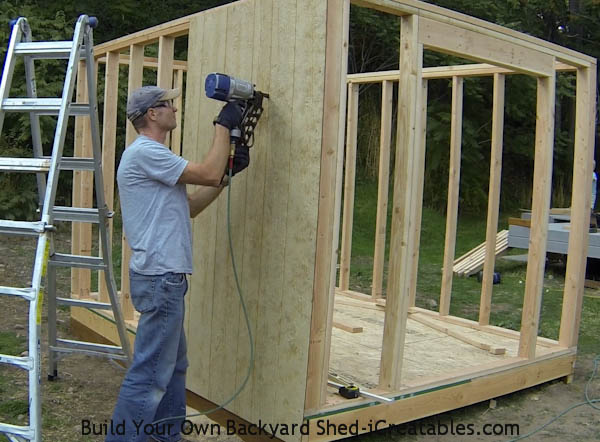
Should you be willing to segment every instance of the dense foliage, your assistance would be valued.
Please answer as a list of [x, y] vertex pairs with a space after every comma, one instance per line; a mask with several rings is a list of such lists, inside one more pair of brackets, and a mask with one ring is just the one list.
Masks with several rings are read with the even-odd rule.
[[[95, 43], [99, 43], [205, 9], [231, 2], [226, 0], [200, 0], [193, 2], [182, 0], [146, 0], [142, 9], [137, 1], [102, 2], [87, 0], [77, 2], [30, 0], [6, 0], [0, 3], [0, 58], [4, 59], [9, 33], [8, 21], [19, 16], [27, 16], [37, 40], [58, 40], [71, 38], [74, 22], [81, 13], [98, 16], [100, 25], [94, 32]], [[432, 3], [509, 27], [597, 57], [600, 53], [600, 2], [596, 0], [436, 0]], [[526, 207], [530, 205], [533, 168], [533, 147], [535, 120], [535, 80], [515, 74], [507, 78], [504, 142], [502, 208]], [[463, 144], [460, 203], [461, 211], [485, 211], [487, 197], [492, 98], [492, 81], [488, 78], [465, 79], [464, 92]], [[398, 68], [399, 20], [395, 17], [352, 6], [351, 14], [349, 72], [365, 72]], [[448, 171], [451, 85], [447, 80], [430, 81], [428, 105], [425, 205], [441, 210], [445, 208]], [[555, 167], [553, 182], [553, 206], [569, 205], [573, 155], [574, 79], [573, 74], [559, 74], [557, 81]], [[378, 162], [380, 86], [362, 86], [361, 91], [359, 137], [358, 180], [376, 180]], [[31, 218], [37, 205], [34, 176], [6, 175], [0, 177], [0, 218]], [[6, 117], [0, 140], [0, 156], [26, 156], [31, 147], [28, 116], [11, 114]], [[65, 64], [54, 61], [36, 64], [39, 96], [60, 96]], [[466, 61], [441, 54], [425, 52], [424, 66], [459, 64]], [[54, 119], [45, 116], [42, 120], [44, 150], [49, 152], [53, 135]], [[23, 93], [25, 85], [17, 81], [24, 76], [22, 64], [16, 67], [13, 96]], [[68, 204], [70, 181], [68, 177], [63, 179], [57, 196]], [[184, 40], [176, 45], [177, 58], [185, 59], [187, 48]], [[66, 144], [66, 154], [72, 147], [72, 130]], [[122, 146], [124, 134], [119, 134], [118, 146]], [[100, 101], [104, 92], [100, 88], [99, 95]]]

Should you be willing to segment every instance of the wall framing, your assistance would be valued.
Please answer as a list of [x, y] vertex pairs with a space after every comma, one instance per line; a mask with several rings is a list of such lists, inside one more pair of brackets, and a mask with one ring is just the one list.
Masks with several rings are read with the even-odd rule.
[[[508, 29], [415, 0], [353, 0], [352, 4], [401, 16], [400, 70], [346, 75], [350, 0], [244, 0], [167, 23], [95, 47], [96, 59], [106, 70], [104, 144], [104, 162], [114, 162], [116, 122], [118, 66], [127, 66], [129, 91], [142, 84], [143, 69], [156, 69], [160, 86], [186, 85], [184, 131], [172, 133], [170, 148], [192, 160], [201, 160], [209, 145], [201, 135], [208, 132], [219, 104], [203, 98], [203, 78], [210, 72], [221, 71], [248, 78], [272, 95], [258, 130], [252, 165], [232, 193], [233, 236], [255, 336], [257, 360], [253, 374], [245, 391], [226, 410], [249, 422], [308, 424], [310, 434], [275, 435], [285, 440], [334, 440], [337, 436], [318, 434], [317, 423], [324, 415], [332, 423], [366, 422], [375, 417], [396, 424], [463, 406], [572, 374], [581, 312], [587, 241], [589, 186], [594, 142], [596, 59]], [[520, 332], [489, 326], [494, 249], [487, 247], [478, 323], [449, 315], [451, 284], [460, 179], [460, 128], [463, 77], [494, 76], [492, 156], [486, 238], [495, 238], [498, 222], [505, 76], [516, 73], [537, 77], [538, 91], [533, 210], [522, 326]], [[242, 312], [238, 306], [226, 248], [225, 201], [223, 197], [194, 222], [195, 273], [191, 280], [186, 326], [190, 343], [189, 393], [216, 404], [226, 400], [230, 386], [240, 384], [249, 360]], [[453, 86], [453, 172], [450, 176], [444, 278], [439, 313], [415, 308], [425, 158], [428, 81], [451, 77]], [[577, 103], [571, 233], [559, 341], [538, 337], [547, 226], [552, 167], [554, 90], [555, 74], [560, 71], [577, 72]], [[361, 83], [382, 83], [382, 160], [380, 164], [376, 256], [372, 293], [351, 293], [347, 283], [350, 261], [352, 201], [341, 197], [353, 194], [353, 157], [342, 153], [355, 150], [358, 89]], [[335, 302], [340, 297], [377, 309], [385, 306], [377, 393], [395, 400], [388, 404], [361, 399], [343, 403], [330, 400], [333, 390], [327, 387], [332, 345]], [[411, 315], [419, 314], [446, 325], [511, 339], [518, 343], [518, 354], [440, 378], [409, 382], [402, 378], [407, 329]], [[392, 87], [396, 81], [400, 86], [393, 199], [388, 202], [389, 164]], [[111, 340], [110, 319], [84, 309], [72, 309], [73, 321]], [[422, 68], [423, 49], [452, 53], [479, 63], [470, 65]], [[381, 301], [386, 205], [392, 204], [390, 268], [385, 302]], [[124, 237], [121, 298], [129, 328], [134, 331], [137, 318], [130, 303], [127, 272], [128, 252]], [[104, 296], [104, 288], [90, 295], [89, 275], [75, 270], [72, 276], [72, 297]], [[91, 241], [91, 231], [82, 226], [73, 231], [73, 253], [83, 254]], [[73, 200], [84, 207], [92, 202], [86, 191], [86, 177], [76, 175]], [[189, 60], [174, 60], [174, 40], [186, 34], [189, 38]], [[337, 240], [342, 229], [340, 287], [336, 289]], [[106, 195], [113, 195], [114, 168], [105, 167]], [[144, 57], [144, 46], [158, 42], [158, 59]], [[76, 152], [85, 151], [86, 134], [76, 128]], [[127, 123], [127, 144], [136, 134]], [[85, 84], [78, 84], [78, 96], [84, 96]], [[341, 175], [346, 160], [346, 179]]]

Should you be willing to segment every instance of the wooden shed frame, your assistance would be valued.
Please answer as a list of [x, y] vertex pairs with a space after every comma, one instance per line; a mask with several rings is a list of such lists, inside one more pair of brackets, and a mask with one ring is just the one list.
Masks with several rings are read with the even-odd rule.
[[[368, 422], [385, 421], [386, 425], [398, 424], [464, 406], [558, 378], [571, 376], [576, 355], [586, 264], [596, 105], [596, 59], [494, 24], [414, 0], [351, 0], [355, 6], [370, 8], [400, 17], [400, 70], [347, 75], [350, 0], [327, 0], [322, 8], [325, 26], [318, 217], [315, 227], [315, 249], [310, 331], [307, 341], [307, 359], [295, 361], [307, 365], [305, 385], [301, 385], [304, 406], [302, 416], [289, 417], [294, 423], [307, 425], [307, 434], [275, 435], [286, 440], [332, 440], [343, 436], [321, 431], [324, 419], [333, 426], [358, 422], [358, 433], [375, 430]], [[356, 148], [356, 129], [358, 84], [375, 81], [383, 84], [380, 189], [386, 188], [390, 178], [385, 172], [390, 150], [392, 82], [399, 83], [397, 136], [388, 283], [378, 388], [374, 392], [392, 399], [391, 403], [362, 398], [342, 403], [328, 403], [328, 369], [336, 288], [337, 240], [341, 229], [340, 283], [337, 291], [340, 296], [353, 296], [370, 303], [381, 296], [384, 235], [377, 237], [372, 295], [351, 293], [348, 286], [353, 189], [353, 154]], [[491, 306], [495, 238], [498, 226], [505, 76], [515, 73], [526, 74], [537, 78], [537, 118], [531, 231], [521, 328], [520, 332], [489, 325]], [[494, 98], [486, 256], [478, 322], [449, 315], [458, 207], [463, 78], [471, 76], [494, 76]], [[424, 170], [427, 81], [433, 78], [451, 78], [453, 83], [451, 155], [444, 264], [439, 313], [415, 307]], [[538, 336], [551, 191], [556, 71], [575, 71], [577, 82], [575, 137], [570, 237], [559, 339], [555, 341]], [[106, 68], [103, 129], [104, 179], [109, 210], [114, 198], [116, 119], [119, 64], [129, 64], [129, 92], [142, 84], [143, 67], [158, 69], [157, 84], [163, 87], [182, 86], [187, 62], [174, 60], [174, 38], [189, 34], [191, 21], [211, 10], [166, 23], [95, 47], [96, 60]], [[408, 387], [401, 385], [406, 326], [410, 314], [417, 312], [439, 321], [518, 340], [518, 355], [484, 366], [467, 367], [461, 372]], [[72, 308], [74, 324], [114, 342], [117, 338], [108, 326], [111, 319], [93, 310]], [[425, 68], [421, 64], [424, 48], [456, 55], [482, 64]], [[72, 272], [72, 297], [105, 299], [107, 290], [101, 284], [98, 295], [90, 294], [90, 271], [78, 269]], [[133, 336], [136, 320], [130, 300], [127, 272], [128, 250], [123, 239], [121, 300]], [[89, 172], [75, 172], [73, 204], [84, 208], [92, 204]], [[73, 254], [83, 254], [91, 252], [91, 226], [74, 224], [72, 240]], [[75, 156], [84, 156], [91, 147], [86, 127], [77, 120]], [[381, 191], [378, 206], [378, 233], [385, 220], [387, 199]], [[144, 46], [159, 42], [158, 60], [144, 57]], [[171, 135], [172, 150], [181, 152], [181, 129]], [[342, 211], [342, 173], [346, 145], [345, 198]], [[127, 122], [127, 144], [136, 137], [132, 126]], [[86, 84], [78, 82], [78, 100], [85, 96]], [[191, 394], [192, 402], [201, 400], [197, 394]], [[254, 0], [247, 0], [233, 4], [251, 4]], [[233, 5], [225, 5], [215, 10], [225, 10]], [[241, 418], [252, 420], [233, 410]]]

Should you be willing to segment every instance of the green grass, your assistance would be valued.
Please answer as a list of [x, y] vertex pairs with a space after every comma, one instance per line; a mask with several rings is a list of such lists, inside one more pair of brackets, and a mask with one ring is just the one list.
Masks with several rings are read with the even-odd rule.
[[14, 333], [6, 332], [0, 332], [0, 353], [15, 356], [19, 355], [26, 350], [26, 340], [24, 337], [18, 336]]
[[[350, 289], [370, 294], [371, 288], [377, 201], [377, 185], [373, 182], [357, 182], [353, 224], [352, 255], [350, 281]], [[420, 247], [416, 306], [436, 310], [440, 295], [445, 236], [445, 215], [425, 207], [423, 211]], [[520, 329], [527, 263], [522, 263], [497, 259], [495, 270], [501, 274], [501, 283], [493, 286], [491, 324], [516, 330]], [[553, 339], [558, 339], [564, 283], [564, 265], [551, 264], [546, 266], [539, 335]], [[481, 286], [476, 277], [461, 278], [454, 276], [450, 314], [474, 320], [478, 319]], [[584, 297], [579, 344], [579, 351], [585, 353], [600, 352], [598, 341], [600, 334], [600, 299]], [[472, 215], [459, 216], [455, 256], [460, 256], [486, 240], [486, 212], [476, 216]], [[509, 216], [521, 216], [517, 213], [503, 213], [500, 217], [498, 230], [507, 229]], [[391, 220], [391, 198], [388, 207], [386, 262], [388, 258]], [[524, 254], [528, 251], [513, 249], [508, 254]], [[387, 282], [387, 264], [384, 273], [384, 294]], [[586, 288], [586, 293], [594, 292]]]

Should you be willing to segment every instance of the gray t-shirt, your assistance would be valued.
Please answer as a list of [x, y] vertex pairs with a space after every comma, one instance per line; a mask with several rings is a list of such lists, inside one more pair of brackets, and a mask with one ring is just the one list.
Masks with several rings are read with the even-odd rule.
[[170, 151], [166, 146], [145, 136], [139, 136], [123, 153], [118, 169], [117, 176], [123, 220], [123, 226], [132, 254], [129, 268], [140, 274], [155, 275], [171, 272], [192, 274], [192, 251], [190, 215], [185, 184], [176, 184], [188, 162]]

